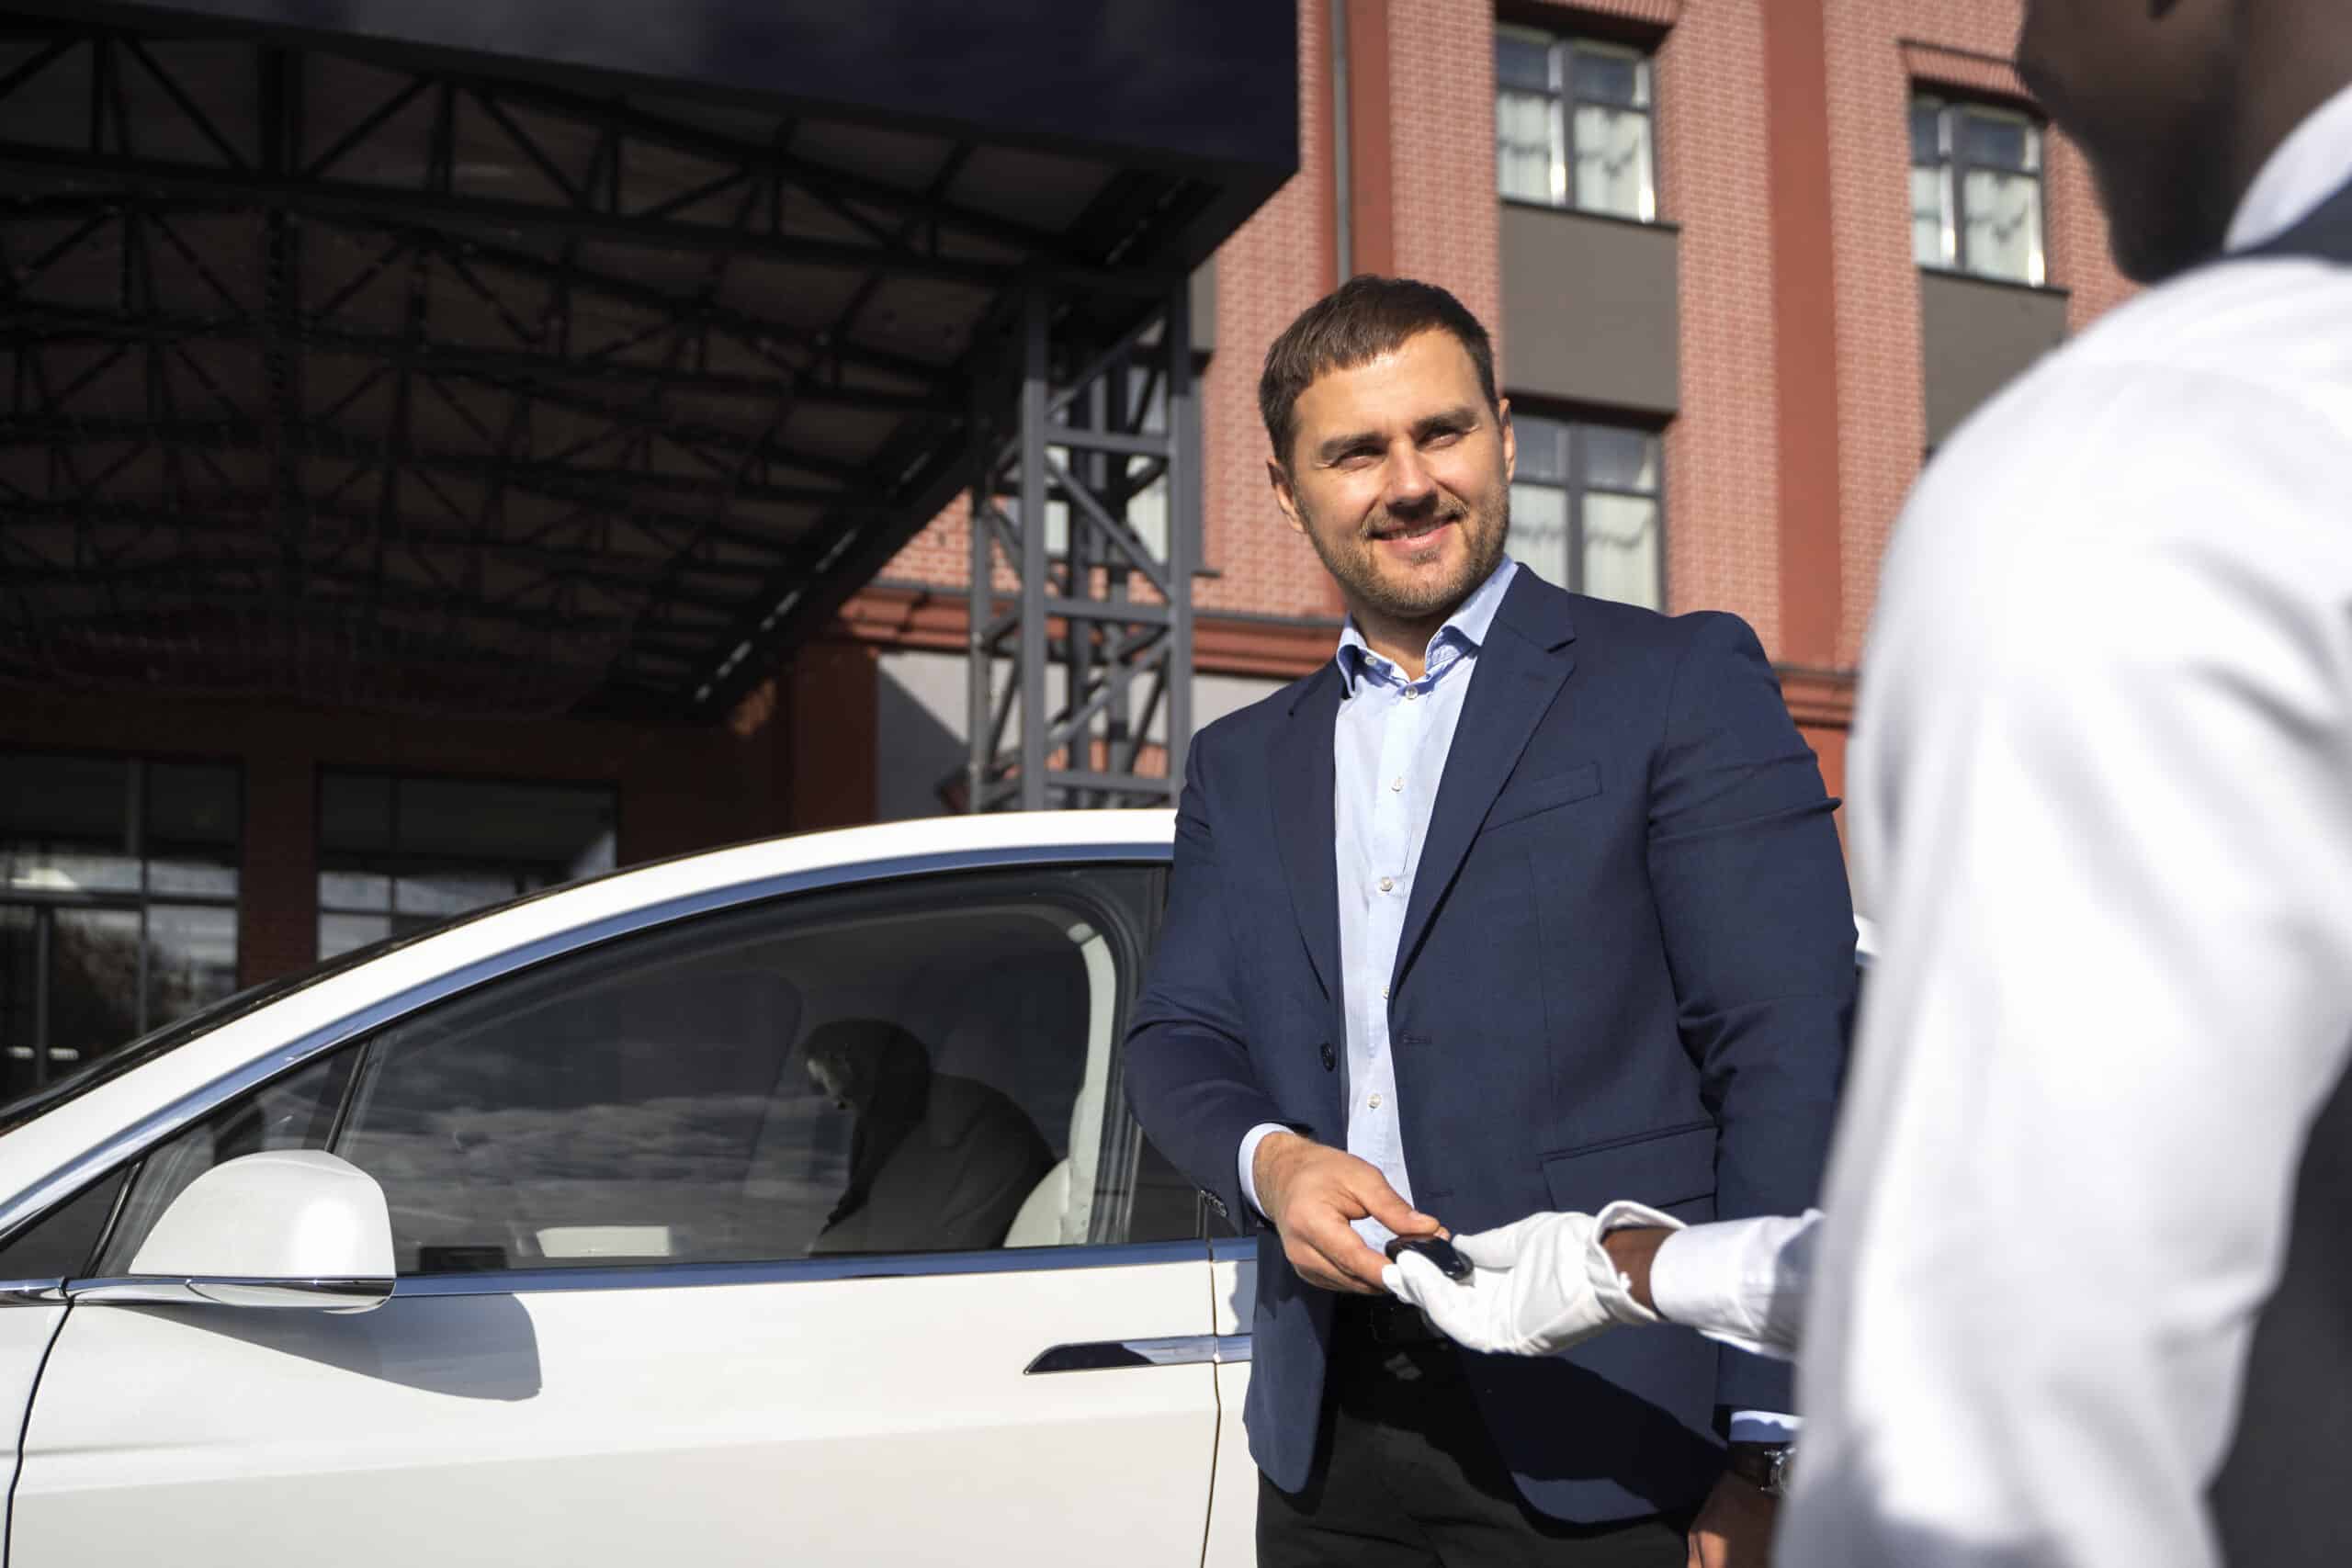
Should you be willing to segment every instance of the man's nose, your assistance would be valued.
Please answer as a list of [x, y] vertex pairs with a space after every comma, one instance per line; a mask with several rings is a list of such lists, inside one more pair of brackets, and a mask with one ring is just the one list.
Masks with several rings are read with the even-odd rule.
[[1438, 487], [1414, 445], [1408, 442], [1398, 444], [1391, 455], [1388, 468], [1386, 502], [1392, 510], [1408, 509], [1425, 504], [1434, 497]]

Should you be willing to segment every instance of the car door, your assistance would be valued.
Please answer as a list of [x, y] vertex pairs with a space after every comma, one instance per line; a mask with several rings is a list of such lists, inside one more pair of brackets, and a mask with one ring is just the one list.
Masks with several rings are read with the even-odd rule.
[[26, 1428], [8, 1541], [15, 1567], [158, 1561], [205, 1566], [323, 1556], [361, 1568], [435, 1560], [562, 1564], [693, 1554], [705, 1564], [842, 1562], [1199, 1562], [1216, 1443], [1216, 1323], [1204, 1241], [1142, 1239], [1135, 1141], [1115, 1114], [1116, 1045], [1140, 961], [1150, 875], [1144, 868], [1062, 866], [943, 874], [723, 910], [553, 959], [396, 1021], [228, 1105], [148, 1154], [130, 1179], [95, 1273], [124, 1273], [145, 1229], [195, 1174], [257, 1147], [325, 1146], [375, 1177], [388, 1195], [400, 1279], [390, 1302], [368, 1314], [75, 1303], [54, 1339]]

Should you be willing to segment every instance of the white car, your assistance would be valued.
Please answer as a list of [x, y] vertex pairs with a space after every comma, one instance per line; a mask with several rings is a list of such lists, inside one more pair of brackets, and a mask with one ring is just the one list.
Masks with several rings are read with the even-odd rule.
[[1257, 1483], [1241, 1429], [1253, 1247], [1229, 1237], [1135, 1126], [1121, 1094], [1118, 1044], [1159, 921], [1173, 814], [1100, 811], [945, 819], [794, 838], [687, 856], [530, 897], [229, 999], [0, 1112], [0, 1451], [10, 1568], [245, 1568], [254, 1562], [579, 1564], [692, 1557], [705, 1568], [811, 1562], [1241, 1565], [1251, 1562]]
[[534, 897], [225, 1002], [0, 1113], [0, 1412], [10, 1564], [214, 1568], [300, 1560], [348, 1567], [694, 1561], [709, 1568], [804, 1562], [1248, 1563], [1257, 1487], [1239, 1427], [1250, 1281], [1242, 1243], [1211, 1243], [1195, 1194], [1143, 1141], [1124, 1105], [1116, 1049], [1158, 920], [1173, 814], [1162, 811], [1012, 815], [854, 829], [700, 853]]

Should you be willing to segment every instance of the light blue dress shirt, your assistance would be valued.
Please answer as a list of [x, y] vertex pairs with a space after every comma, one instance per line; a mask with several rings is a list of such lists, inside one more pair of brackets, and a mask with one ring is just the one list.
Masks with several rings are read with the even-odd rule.
[[[1344, 1059], [1348, 1150], [1375, 1167], [1402, 1198], [1412, 1201], [1399, 1133], [1399, 1109], [1389, 1030], [1388, 994], [1414, 876], [1466, 693], [1498, 608], [1518, 568], [1508, 557], [1428, 640], [1422, 677], [1408, 681], [1397, 665], [1372, 651], [1351, 617], [1342, 631], [1337, 656], [1343, 693], [1334, 729], [1336, 869], [1346, 1037]], [[1239, 1150], [1241, 1190], [1257, 1206], [1251, 1168], [1259, 1143], [1280, 1127], [1271, 1123], [1251, 1129]], [[1378, 1250], [1394, 1233], [1368, 1217], [1353, 1224], [1367, 1245]]]
[[[1374, 1167], [1408, 1203], [1413, 1192], [1404, 1159], [1389, 1021], [1389, 988], [1418, 863], [1452, 744], [1483, 645], [1518, 567], [1508, 556], [1428, 641], [1421, 678], [1408, 681], [1396, 664], [1370, 649], [1351, 618], [1344, 626], [1336, 657], [1342, 682], [1342, 698], [1335, 723], [1335, 855], [1346, 1036], [1347, 1149]], [[1732, 1418], [1731, 1437], [1739, 1440], [1783, 1440], [1794, 1434], [1795, 1417], [1740, 1410]], [[1240, 1190], [1260, 1210], [1251, 1170], [1259, 1144], [1283, 1126], [1269, 1122], [1250, 1129], [1238, 1150]], [[1377, 1251], [1394, 1233], [1367, 1217], [1352, 1226]]]

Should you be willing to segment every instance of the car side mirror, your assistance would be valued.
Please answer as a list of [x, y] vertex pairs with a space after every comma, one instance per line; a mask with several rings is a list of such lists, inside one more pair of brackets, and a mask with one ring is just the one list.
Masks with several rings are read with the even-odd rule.
[[220, 1305], [360, 1312], [380, 1305], [392, 1292], [395, 1270], [388, 1205], [379, 1183], [350, 1163], [322, 1150], [279, 1150], [250, 1155], [225, 1162], [198, 1176], [164, 1210], [134, 1257], [127, 1278], [69, 1281], [65, 1294], [76, 1303]]

